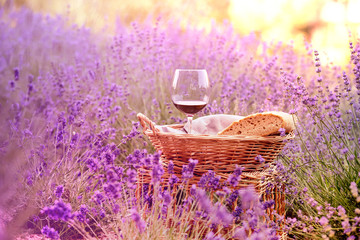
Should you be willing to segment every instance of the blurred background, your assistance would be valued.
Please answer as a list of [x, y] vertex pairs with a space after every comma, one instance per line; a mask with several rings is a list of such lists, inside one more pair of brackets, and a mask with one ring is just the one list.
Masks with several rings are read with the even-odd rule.
[[311, 42], [313, 47], [323, 53], [322, 62], [330, 62], [341, 65], [348, 61], [349, 53], [348, 47], [349, 39], [350, 30], [353, 38], [357, 38], [360, 31], [360, 0], [233, 0], [99, 0], [0, 0], [2, 6], [13, 5], [17, 7], [27, 6], [35, 11], [53, 15], [59, 14], [67, 16], [71, 22], [90, 27], [97, 31], [105, 29], [110, 32], [114, 31], [116, 20], [124, 24], [129, 24], [135, 20], [140, 22], [151, 16], [155, 18], [160, 15], [162, 19], [162, 23], [166, 23], [167, 19], [176, 19], [180, 21], [187, 27], [191, 26], [208, 30], [213, 23], [221, 24], [225, 21], [230, 22], [238, 33], [246, 35], [253, 31], [265, 41], [281, 41], [287, 43], [293, 41], [295, 48], [303, 47], [304, 40]]

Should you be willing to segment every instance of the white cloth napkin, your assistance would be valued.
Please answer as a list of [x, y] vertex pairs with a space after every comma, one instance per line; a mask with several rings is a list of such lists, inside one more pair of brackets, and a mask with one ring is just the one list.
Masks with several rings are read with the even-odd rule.
[[[193, 119], [192, 130], [192, 134], [209, 135], [217, 135], [217, 133], [221, 131], [230, 125], [230, 124], [243, 118], [242, 116], [234, 115], [221, 114], [217, 114], [215, 115], [211, 115], [200, 117], [194, 120]], [[156, 128], [160, 130], [162, 132], [169, 132], [179, 134], [184, 134], [188, 133], [189, 129], [189, 125], [190, 124], [186, 123], [183, 129], [175, 129], [171, 127], [167, 126], [158, 126], [157, 124]]]

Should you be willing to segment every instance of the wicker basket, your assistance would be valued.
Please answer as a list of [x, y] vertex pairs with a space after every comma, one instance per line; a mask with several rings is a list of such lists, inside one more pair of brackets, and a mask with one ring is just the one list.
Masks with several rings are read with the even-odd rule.
[[[253, 185], [263, 201], [274, 200], [274, 208], [266, 210], [271, 220], [280, 220], [275, 217], [285, 215], [285, 195], [282, 186], [275, 184], [274, 178], [277, 173], [268, 171], [265, 166], [271, 164], [283, 148], [287, 141], [294, 138], [294, 133], [290, 133], [284, 137], [278, 136], [269, 136], [265, 137], [251, 136], [219, 136], [184, 134], [177, 134], [166, 132], [162, 132], [156, 128], [154, 123], [140, 112], [137, 116], [143, 128], [143, 133], [148, 136], [155, 149], [162, 152], [161, 161], [165, 169], [171, 159], [174, 164], [174, 174], [181, 179], [183, 165], [187, 165], [190, 158], [199, 160], [194, 170], [194, 176], [188, 181], [187, 185], [177, 185], [174, 187], [185, 187], [184, 191], [188, 192], [191, 186], [198, 183], [202, 175], [206, 173], [210, 170], [214, 171], [216, 175], [220, 176], [220, 186], [225, 183], [228, 177], [235, 169], [236, 165], [244, 167], [240, 182], [236, 188], [244, 188]], [[141, 194], [144, 184], [151, 185], [151, 169], [147, 169], [144, 167], [138, 169], [138, 184], [137, 193]], [[163, 176], [162, 187], [167, 187], [169, 176], [166, 170]], [[178, 124], [166, 126], [176, 129], [182, 129], [184, 125]], [[265, 161], [261, 163], [254, 158], [260, 154]], [[286, 235], [280, 231], [281, 239], [286, 239]]]
[[[176, 168], [180, 171], [184, 164], [187, 164], [190, 158], [199, 160], [194, 172], [195, 178], [200, 178], [202, 174], [212, 170], [219, 174], [233, 172], [236, 165], [244, 166], [244, 172], [262, 171], [266, 165], [273, 162], [288, 140], [294, 138], [294, 134], [291, 133], [284, 137], [278, 136], [268, 136], [264, 137], [256, 136], [203, 135], [183, 134], [177, 134], [166, 132], [160, 132], [152, 121], [140, 112], [137, 116], [143, 128], [143, 133], [148, 136], [156, 150], [161, 151], [163, 157], [167, 160], [172, 160]], [[175, 129], [181, 129], [184, 125], [178, 124], [176, 125], [166, 125]], [[260, 154], [265, 161], [261, 163], [254, 158]]]

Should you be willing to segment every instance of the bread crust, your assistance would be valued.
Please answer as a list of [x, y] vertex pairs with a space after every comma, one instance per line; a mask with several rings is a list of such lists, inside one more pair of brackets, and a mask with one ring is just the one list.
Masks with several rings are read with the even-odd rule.
[[220, 135], [236, 135], [259, 136], [266, 136], [270, 135], [279, 134], [279, 129], [284, 128], [286, 133], [287, 133], [295, 129], [295, 124], [294, 119], [292, 115], [284, 112], [276, 111], [271, 111], [269, 112], [257, 113], [249, 115], [238, 121], [235, 121], [222, 131], [217, 134]]

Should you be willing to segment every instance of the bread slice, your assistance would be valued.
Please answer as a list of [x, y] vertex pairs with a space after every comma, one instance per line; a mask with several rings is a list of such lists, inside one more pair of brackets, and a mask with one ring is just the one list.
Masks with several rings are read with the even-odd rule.
[[266, 136], [276, 134], [280, 134], [279, 129], [284, 128], [287, 133], [295, 129], [295, 124], [294, 119], [292, 115], [284, 112], [273, 111], [267, 112], [252, 114], [245, 117], [244, 118], [234, 122], [222, 131], [217, 134], [220, 135], [237, 135], [260, 136]]

